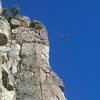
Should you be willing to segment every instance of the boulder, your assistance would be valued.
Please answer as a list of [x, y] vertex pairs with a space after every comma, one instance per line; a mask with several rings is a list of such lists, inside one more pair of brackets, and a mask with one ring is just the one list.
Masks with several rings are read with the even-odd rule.
[[12, 29], [15, 28], [16, 28], [21, 26], [21, 22], [19, 20], [15, 19], [11, 19], [10, 24]]
[[29, 27], [30, 25], [30, 21], [29, 17], [23, 16], [21, 19], [21, 26], [24, 27]]

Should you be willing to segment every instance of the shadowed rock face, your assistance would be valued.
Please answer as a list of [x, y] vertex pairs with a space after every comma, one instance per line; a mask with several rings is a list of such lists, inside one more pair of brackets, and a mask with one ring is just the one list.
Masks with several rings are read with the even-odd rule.
[[[40, 29], [40, 26], [37, 28], [38, 25], [44, 25], [40, 22], [36, 23], [35, 22], [34, 27], [29, 27], [30, 22], [29, 19], [30, 18], [24, 17], [21, 19], [25, 18], [27, 23], [27, 26], [22, 24], [22, 26], [15, 22], [23, 23], [18, 19], [12, 19], [14, 20], [10, 22], [12, 28], [9, 27], [9, 23], [3, 18], [0, 19], [0, 28], [0, 32], [3, 32], [3, 34], [0, 34], [0, 100], [66, 100], [66, 99], [63, 92], [64, 88], [63, 83], [59, 78], [52, 70], [49, 63], [49, 49], [48, 34], [45, 28], [45, 26], [42, 26]], [[2, 25], [3, 23], [3, 27]]]
[[3, 46], [7, 44], [8, 42], [7, 36], [4, 34], [0, 34], [0, 46]]
[[10, 27], [9, 24], [3, 17], [0, 17], [0, 100], [16, 100], [15, 95], [16, 97], [15, 93], [16, 94], [14, 79], [13, 75], [8, 67], [8, 65], [11, 66], [11, 64], [9, 62], [9, 57], [6, 55], [8, 55], [7, 53], [10, 49], [10, 45], [8, 45], [9, 43]]

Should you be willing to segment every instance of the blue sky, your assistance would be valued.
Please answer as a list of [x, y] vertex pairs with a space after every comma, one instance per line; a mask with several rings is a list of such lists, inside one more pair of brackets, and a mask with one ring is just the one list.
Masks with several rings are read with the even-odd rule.
[[[6, 6], [10, 6], [18, 4], [20, 6], [22, 15], [26, 15], [30, 17], [32, 19], [37, 19], [43, 22], [46, 26], [48, 30], [51, 49], [50, 50], [50, 62], [53, 69], [60, 77], [64, 81], [65, 89], [65, 94], [68, 100], [100, 100], [100, 0], [8, 0], [3, 0], [3, 5]], [[62, 38], [63, 34], [69, 34], [69, 38], [67, 41], [63, 41]]]

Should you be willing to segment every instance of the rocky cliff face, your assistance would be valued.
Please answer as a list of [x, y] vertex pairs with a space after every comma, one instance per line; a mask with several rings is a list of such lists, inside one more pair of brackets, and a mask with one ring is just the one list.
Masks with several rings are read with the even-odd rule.
[[49, 49], [48, 34], [46, 30], [44, 25], [40, 22], [38, 21], [30, 22], [30, 20], [29, 18], [24, 16], [13, 19], [8, 23], [6, 19], [5, 18], [0, 16], [0, 100], [66, 100], [63, 93], [64, 89], [62, 81], [59, 78], [52, 70], [49, 64]]

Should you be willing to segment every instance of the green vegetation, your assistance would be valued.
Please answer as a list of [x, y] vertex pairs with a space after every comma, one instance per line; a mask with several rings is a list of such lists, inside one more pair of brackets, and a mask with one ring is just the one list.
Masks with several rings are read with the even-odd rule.
[[19, 16], [20, 10], [19, 6], [17, 5], [15, 6], [14, 6], [10, 8], [7, 7], [3, 9], [2, 16], [4, 16], [9, 22], [11, 19], [12, 18], [16, 18], [14, 17]]
[[20, 10], [20, 9], [18, 5], [11, 7], [10, 11], [13, 17], [17, 16], [18, 14], [19, 16]]

